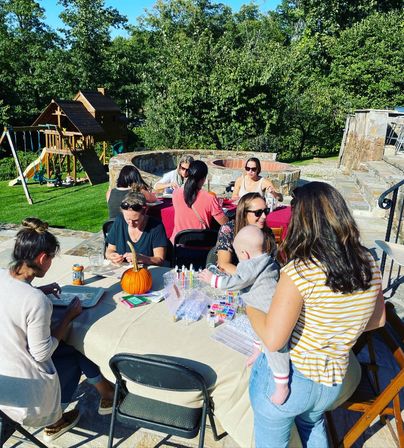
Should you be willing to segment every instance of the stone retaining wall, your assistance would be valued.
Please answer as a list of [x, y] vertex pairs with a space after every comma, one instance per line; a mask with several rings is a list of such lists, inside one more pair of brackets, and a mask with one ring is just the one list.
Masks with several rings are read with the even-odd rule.
[[354, 170], [360, 170], [362, 162], [382, 160], [385, 151], [386, 137], [388, 126], [391, 126], [392, 121], [396, 120], [403, 116], [402, 112], [387, 110], [364, 109], [366, 110], [356, 110], [354, 114], [348, 116], [347, 119], [341, 146], [339, 164], [344, 173], [349, 174]]
[[262, 175], [271, 179], [278, 191], [288, 195], [295, 186], [300, 177], [300, 169], [284, 163], [276, 162], [276, 153], [268, 153], [240, 151], [191, 150], [182, 150], [174, 149], [172, 150], [138, 151], [119, 155], [110, 159], [109, 166], [109, 180], [111, 188], [115, 187], [117, 178], [122, 167], [128, 164], [134, 164], [140, 171], [146, 182], [152, 185], [166, 172], [175, 169], [181, 156], [185, 154], [191, 154], [194, 158], [205, 161], [209, 169], [209, 179], [210, 189], [222, 195], [226, 186], [237, 178], [244, 170], [245, 161], [251, 157], [256, 157], [261, 161], [262, 169]]

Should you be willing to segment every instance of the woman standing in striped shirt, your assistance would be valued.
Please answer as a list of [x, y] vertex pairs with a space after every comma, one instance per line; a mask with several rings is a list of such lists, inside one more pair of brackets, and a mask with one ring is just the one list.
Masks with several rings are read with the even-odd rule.
[[256, 332], [270, 351], [276, 351], [290, 341], [291, 372], [290, 377], [290, 395], [282, 405], [274, 405], [267, 397], [271, 396], [274, 386], [272, 374], [262, 354], [256, 361], [250, 379], [250, 395], [254, 416], [256, 448], [287, 447], [293, 421], [296, 425], [304, 447], [328, 447], [323, 413], [334, 406], [349, 382], [350, 387], [355, 387], [360, 378], [351, 379], [347, 373], [350, 350], [362, 332], [383, 326], [385, 321], [384, 302], [381, 290], [381, 277], [379, 269], [369, 252], [359, 241], [359, 230], [343, 198], [335, 188], [323, 182], [311, 182], [295, 190], [292, 202], [292, 217], [287, 236], [281, 249], [289, 262], [281, 269], [281, 276], [268, 314], [247, 306], [247, 313]]

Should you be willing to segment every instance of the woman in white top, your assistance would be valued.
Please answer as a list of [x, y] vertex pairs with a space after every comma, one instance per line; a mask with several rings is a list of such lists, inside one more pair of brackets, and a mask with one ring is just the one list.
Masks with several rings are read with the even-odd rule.
[[183, 186], [188, 177], [190, 163], [194, 161], [194, 158], [190, 155], [183, 155], [179, 160], [177, 168], [165, 174], [154, 186], [154, 191], [161, 192], [167, 189], [167, 193], [171, 193], [176, 188]]
[[269, 179], [260, 176], [261, 166], [259, 159], [255, 157], [251, 157], [246, 161], [245, 168], [246, 174], [241, 176], [236, 180], [234, 190], [232, 195], [232, 199], [238, 199], [248, 193], [257, 192], [264, 196], [269, 193], [276, 199], [279, 201], [283, 201], [283, 195], [276, 191], [272, 183]]
[[78, 297], [67, 307], [61, 320], [51, 330], [52, 303], [46, 294], [57, 294], [61, 288], [55, 283], [38, 288], [30, 286], [35, 277], [43, 278], [51, 266], [53, 258], [59, 250], [59, 244], [55, 236], [47, 230], [48, 225], [37, 218], [27, 218], [22, 222], [23, 228], [18, 232], [13, 253], [13, 260], [9, 269], [0, 269], [0, 324], [2, 339], [0, 346], [0, 409], [16, 422], [35, 427], [48, 425], [44, 430], [43, 438], [46, 443], [52, 441], [76, 425], [79, 419], [79, 413], [77, 408], [62, 414], [63, 405], [68, 404], [76, 388], [82, 372], [85, 373], [90, 383], [94, 384], [102, 398], [99, 413], [111, 413], [113, 388], [102, 376], [97, 366], [72, 347], [62, 343], [73, 319], [81, 313], [81, 305]]

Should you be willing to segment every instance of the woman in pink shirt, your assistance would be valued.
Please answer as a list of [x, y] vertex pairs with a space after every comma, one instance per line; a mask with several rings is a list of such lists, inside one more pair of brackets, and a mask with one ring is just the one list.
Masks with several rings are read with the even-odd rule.
[[173, 243], [177, 233], [183, 230], [192, 229], [205, 229], [211, 227], [212, 219], [214, 219], [221, 225], [225, 224], [228, 220], [218, 202], [217, 197], [202, 189], [208, 173], [207, 165], [203, 161], [197, 160], [192, 162], [189, 167], [188, 179], [184, 186], [175, 190], [172, 199], [175, 212], [174, 223], [174, 229], [170, 239]]

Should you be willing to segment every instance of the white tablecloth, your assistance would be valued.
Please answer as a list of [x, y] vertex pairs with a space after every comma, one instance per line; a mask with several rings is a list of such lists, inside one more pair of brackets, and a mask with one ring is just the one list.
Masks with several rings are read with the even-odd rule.
[[[110, 380], [114, 379], [108, 365], [109, 360], [114, 354], [124, 352], [143, 354], [152, 353], [184, 358], [204, 375], [211, 387], [211, 392], [215, 405], [215, 415], [222, 426], [241, 447], [253, 447], [253, 416], [249, 401], [248, 392], [249, 369], [245, 367], [246, 358], [241, 354], [213, 340], [209, 335], [215, 330], [208, 326], [205, 319], [187, 326], [183, 321], [173, 322], [164, 303], [153, 304], [131, 309], [114, 301], [113, 295], [121, 290], [118, 280], [86, 275], [85, 285], [107, 288], [104, 295], [95, 307], [86, 309], [73, 322], [67, 342], [75, 347], [100, 366], [103, 373]], [[75, 263], [87, 264], [86, 258], [63, 256], [56, 259], [46, 278], [34, 280], [37, 285], [55, 281], [62, 285], [71, 284], [71, 266]], [[167, 268], [152, 267], [151, 271], [153, 276], [153, 289], [162, 289], [162, 274]], [[186, 403], [192, 407], [192, 402]], [[58, 311], [55, 306], [56, 315]]]
[[[67, 342], [75, 347], [96, 363], [108, 379], [115, 381], [108, 363], [113, 354], [125, 352], [141, 354], [157, 354], [183, 358], [181, 362], [188, 363], [199, 371], [207, 379], [215, 405], [215, 415], [224, 429], [242, 448], [253, 446], [253, 415], [248, 396], [248, 385], [250, 370], [245, 367], [246, 357], [209, 337], [214, 330], [208, 326], [204, 319], [189, 325], [182, 321], [174, 322], [170, 316], [164, 302], [130, 309], [113, 299], [113, 295], [121, 291], [119, 280], [111, 278], [104, 278], [85, 274], [85, 286], [105, 287], [105, 292], [98, 304], [94, 307], [86, 309], [73, 321]], [[64, 255], [56, 258], [44, 279], [35, 279], [34, 284], [38, 285], [56, 281], [62, 286], [72, 283], [71, 267], [74, 263], [87, 264], [87, 258]], [[163, 289], [162, 275], [168, 268], [152, 267], [153, 290]], [[289, 447], [301, 447], [300, 439], [294, 429]], [[345, 391], [339, 402], [344, 401], [353, 393], [351, 389]], [[195, 397], [188, 395], [186, 405], [190, 406], [195, 405]], [[54, 315], [60, 313], [63, 308], [55, 307]], [[173, 402], [177, 401], [175, 394], [169, 393]]]

